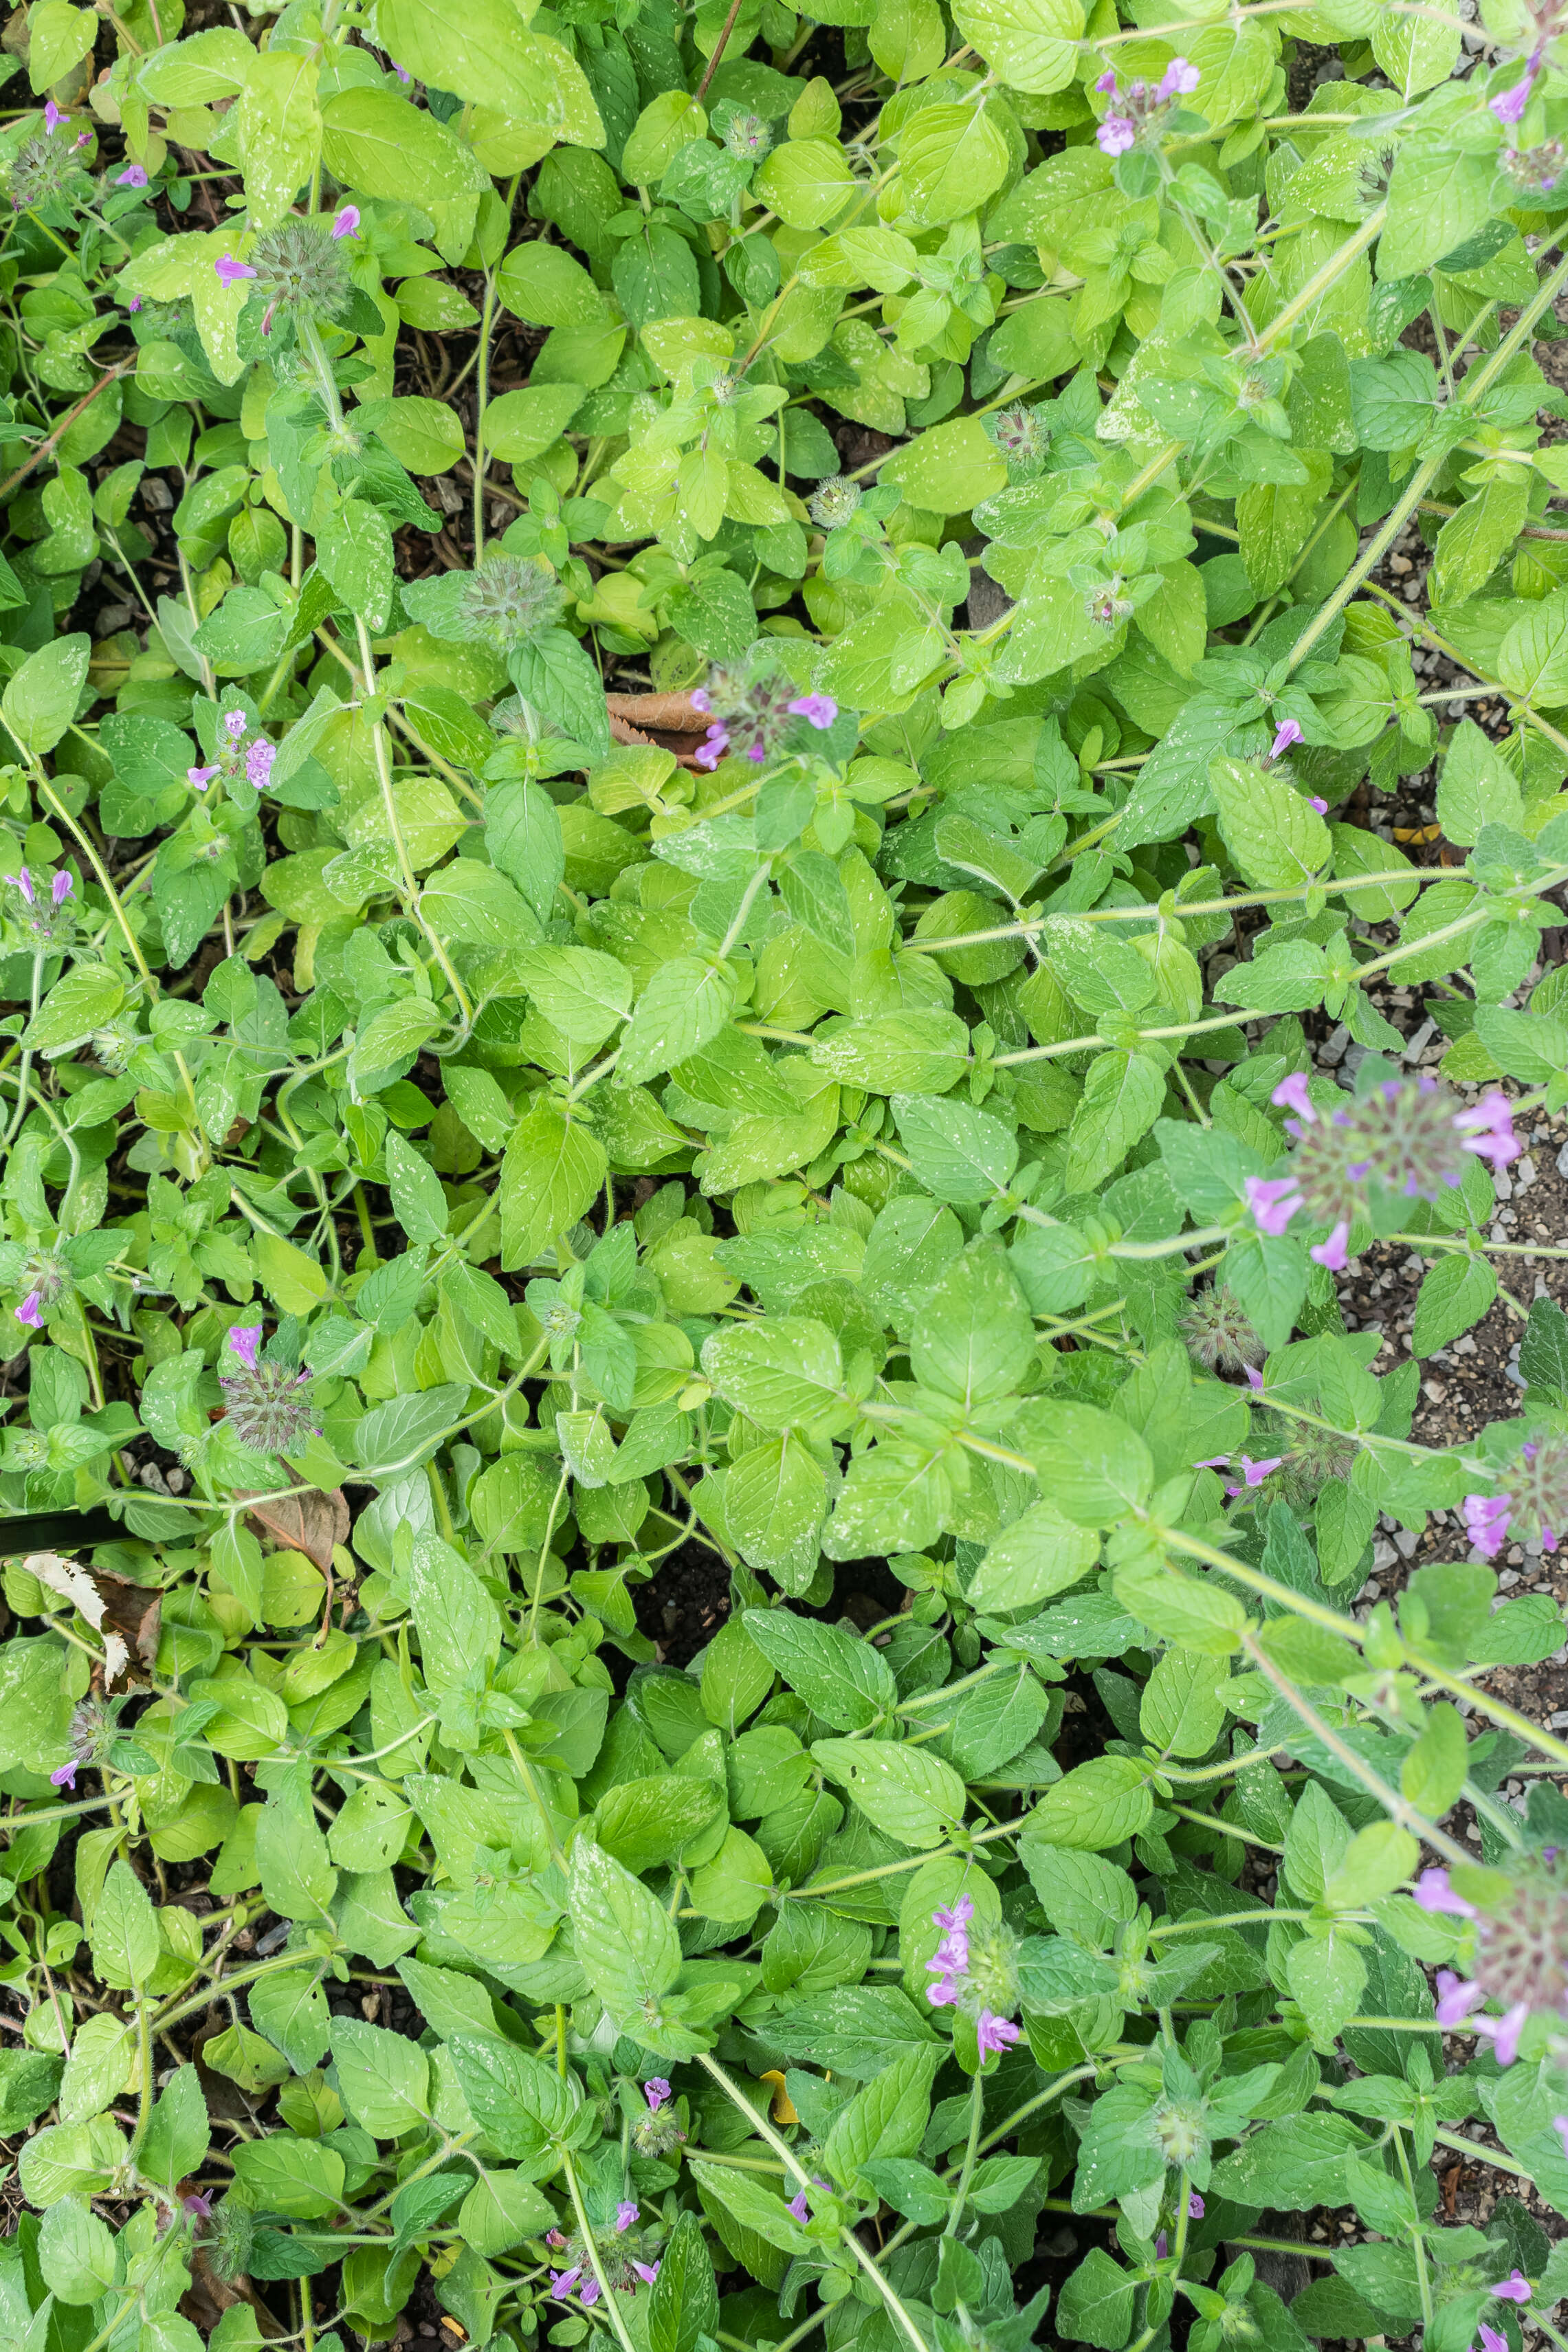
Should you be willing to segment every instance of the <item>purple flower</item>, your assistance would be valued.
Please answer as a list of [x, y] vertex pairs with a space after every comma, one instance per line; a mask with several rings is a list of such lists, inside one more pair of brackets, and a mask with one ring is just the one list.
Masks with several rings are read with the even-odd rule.
[[1491, 1497], [1470, 1494], [1464, 1498], [1461, 1507], [1463, 1521], [1472, 1547], [1489, 1559], [1495, 1558], [1506, 1540], [1510, 1523], [1512, 1498], [1507, 1495]]
[[791, 714], [804, 718], [814, 730], [824, 732], [837, 719], [839, 707], [831, 697], [819, 693], [810, 693], [790, 701], [787, 707]]
[[74, 142], [75, 147], [78, 150], [87, 149], [91, 143], [92, 133], [85, 131], [77, 137]]
[[1278, 759], [1296, 743], [1302, 740], [1302, 730], [1299, 723], [1292, 719], [1287, 719], [1279, 725], [1268, 755], [1270, 761]]
[[1438, 1997], [1435, 2011], [1436, 2022], [1448, 2028], [1461, 2023], [1486, 1996], [1479, 1984], [1462, 1981], [1450, 1970], [1439, 1969], [1437, 1976]]
[[618, 2233], [622, 2233], [633, 2226], [638, 2219], [639, 2208], [635, 2200], [624, 2200], [618, 2205], [614, 2225]]
[[797, 2221], [803, 2226], [808, 2221], [808, 2192], [803, 2187], [793, 2199], [789, 2201], [788, 2210]]
[[17, 877], [17, 886], [24, 899], [30, 908], [36, 905], [36, 894], [29, 868], [24, 865], [19, 871]]
[[1551, 2119], [1552, 2126], [1563, 2139], [1564, 2147], [1564, 2155], [1568, 2158], [1568, 2116], [1559, 2116]]
[[656, 2280], [659, 2274], [660, 2266], [658, 2263], [647, 2264], [634, 2258], [631, 2265], [638, 2277], [645, 2284], [651, 2286]]
[[550, 2273], [550, 2294], [553, 2299], [566, 2301], [581, 2275], [581, 2265], [566, 2272]]
[[180, 2203], [184, 2212], [194, 2221], [210, 2221], [212, 2217], [212, 2207], [210, 2200], [199, 2191], [188, 2191], [181, 2197]]
[[60, 871], [54, 876], [51, 885], [51, 902], [57, 909], [71, 893], [73, 887], [72, 877], [68, 872]]
[[248, 721], [243, 709], [235, 709], [228, 711], [224, 716], [223, 724], [225, 730], [233, 740], [236, 741], [246, 732]]
[[1489, 100], [1489, 107], [1498, 121], [1506, 125], [1516, 124], [1521, 118], [1530, 99], [1534, 75], [1530, 69], [1521, 80]]
[[1201, 2195], [1193, 2189], [1188, 2196], [1188, 2214], [1191, 2219], [1203, 2219], [1206, 2211], [1205, 2202]]
[[1270, 1101], [1275, 1106], [1288, 1108], [1308, 1122], [1315, 1121], [1315, 1114], [1311, 1104], [1308, 1089], [1308, 1078], [1304, 1073], [1297, 1072], [1287, 1076], [1271, 1091]]
[[1114, 91], [1116, 85], [1116, 70], [1113, 68], [1108, 69], [1099, 78], [1094, 86], [1096, 90], [1103, 94], [1109, 95]]
[[1154, 2248], [1155, 2258], [1162, 2261], [1166, 2258], [1168, 2251], [1168, 2240], [1166, 2231], [1162, 2231], [1156, 2235]]
[[1479, 2325], [1481, 2352], [1509, 2352], [1506, 2336], [1482, 2320]]
[[1274, 1238], [1282, 1234], [1296, 1212], [1301, 1205], [1301, 1194], [1293, 1179], [1266, 1180], [1249, 1176], [1244, 1181], [1244, 1192], [1248, 1205], [1260, 1232]]
[[267, 789], [276, 755], [276, 748], [266, 737], [258, 737], [248, 747], [246, 756], [246, 779], [257, 791]]
[[655, 2077], [648, 2079], [643, 2087], [648, 2106], [651, 2112], [656, 2113], [662, 2105], [672, 2098], [672, 2086], [666, 2079]]
[[1311, 1247], [1308, 1253], [1312, 1261], [1333, 1271], [1342, 1270], [1347, 1262], [1348, 1221], [1342, 1219], [1334, 1224], [1326, 1242]]
[[1531, 2285], [1516, 2266], [1506, 2281], [1492, 2286], [1490, 2293], [1494, 2298], [1521, 2304], [1530, 2301], [1531, 2294]]
[[1129, 151], [1135, 142], [1135, 126], [1128, 118], [1108, 114], [1097, 132], [1097, 143], [1107, 156], [1116, 157]]
[[704, 717], [712, 717], [711, 698], [706, 688], [697, 688], [691, 691], [688, 698], [693, 707]]
[[705, 740], [695, 754], [695, 764], [708, 772], [716, 769], [719, 760], [729, 749], [729, 737], [727, 730], [719, 722], [716, 721], [708, 727]]
[[46, 133], [51, 136], [68, 119], [66, 115], [50, 98], [47, 103], [45, 112]]
[[389, 59], [391, 69], [402, 84], [412, 87], [413, 78], [410, 72], [395, 61]]
[[1511, 1107], [1506, 1096], [1494, 1089], [1472, 1107], [1456, 1115], [1454, 1123], [1464, 1138], [1462, 1148], [1490, 1161], [1494, 1168], [1504, 1166], [1519, 1156], [1522, 1149], [1512, 1127]]
[[1238, 1457], [1242, 1467], [1245, 1486], [1249, 1489], [1260, 1486], [1270, 1473], [1278, 1467], [1284, 1457], [1267, 1457], [1255, 1462], [1244, 1453]]
[[41, 1293], [36, 1288], [25, 1297], [21, 1305], [16, 1311], [16, 1319], [29, 1328], [42, 1328]]
[[990, 2011], [982, 2009], [977, 2026], [977, 2039], [981, 2056], [1000, 2053], [1016, 2043], [1019, 2038], [1019, 2027], [993, 2014]]
[[358, 207], [349, 205], [342, 207], [334, 217], [331, 226], [331, 237], [336, 240], [355, 235], [361, 226], [361, 215]]
[[254, 1371], [256, 1368], [263, 1330], [263, 1327], [259, 1325], [255, 1327], [235, 1327], [228, 1334], [229, 1345], [246, 1369]]
[[1262, 1392], [1266, 1385], [1263, 1375], [1257, 1368], [1251, 1365], [1247, 1365], [1243, 1368], [1247, 1383], [1254, 1391]]
[[57, 1787], [67, 1787], [74, 1791], [76, 1774], [79, 1767], [79, 1759], [73, 1759], [49, 1774], [50, 1783]]
[[133, 296], [130, 301], [128, 307], [130, 312], [134, 313], [139, 312], [142, 307], [141, 298]]
[[258, 274], [256, 269], [226, 255], [214, 259], [214, 269], [220, 282], [225, 289], [241, 280], [255, 279]]
[[1427, 1914], [1444, 1914], [1470, 1918], [1478, 1916], [1476, 1908], [1451, 1888], [1447, 1869], [1441, 1866], [1432, 1866], [1423, 1871], [1414, 1889], [1414, 1900]]
[[591, 2278], [584, 2282], [580, 2291], [580, 2301], [584, 2307], [591, 2307], [600, 2298], [601, 2288], [597, 2278]]
[[1326, 815], [1329, 804], [1326, 800], [1316, 795], [1309, 796], [1309, 804], [1320, 816]]
[[142, 165], [133, 163], [117, 177], [115, 184], [138, 189], [145, 188], [148, 184], [148, 173]]
[[1201, 77], [1198, 69], [1186, 58], [1178, 56], [1173, 58], [1159, 84], [1159, 95], [1165, 99], [1188, 95], [1197, 89]]
[[204, 792], [210, 782], [219, 772], [218, 765], [191, 767], [187, 772], [187, 780], [193, 788], [199, 792]]
[[[1529, 2003], [1521, 2001], [1511, 2006], [1495, 2024], [1490, 2021], [1478, 2021], [1477, 2029], [1490, 2039], [1499, 2065], [1506, 2067], [1515, 2062], [1520, 2039], [1530, 2014]], [[1494, 2294], [1503, 2293], [1501, 2288], [1493, 2288]]]

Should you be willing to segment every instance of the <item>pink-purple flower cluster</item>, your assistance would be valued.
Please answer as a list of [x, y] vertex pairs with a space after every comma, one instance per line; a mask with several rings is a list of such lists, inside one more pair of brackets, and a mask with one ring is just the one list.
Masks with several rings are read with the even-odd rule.
[[1285, 1456], [1265, 1457], [1255, 1460], [1244, 1452], [1235, 1456], [1207, 1457], [1196, 1464], [1194, 1467], [1228, 1468], [1233, 1460], [1240, 1466], [1242, 1475], [1240, 1483], [1227, 1483], [1226, 1494], [1234, 1498], [1247, 1490], [1260, 1486], [1274, 1470], [1280, 1467]]
[[1511, 127], [1518, 123], [1524, 114], [1543, 58], [1544, 44], [1537, 47], [1526, 61], [1524, 76], [1521, 79], [1488, 100], [1489, 108], [1499, 122]]
[[1006, 1966], [1006, 1955], [987, 1951], [982, 1967], [977, 1968], [969, 1931], [976, 1914], [973, 1899], [964, 1894], [949, 1908], [938, 1906], [932, 1914], [933, 1921], [944, 1933], [927, 1969], [937, 1979], [927, 1990], [927, 1999], [934, 2007], [953, 2007], [973, 2014], [981, 2059], [1012, 2046], [1019, 2039], [1019, 2028], [989, 2008], [984, 1995], [991, 1987], [988, 1979], [998, 1974], [998, 1960]]
[[1495, 1559], [1510, 1538], [1539, 1541], [1543, 1550], [1555, 1550], [1568, 1526], [1568, 1443], [1549, 1441], [1523, 1443], [1513, 1463], [1500, 1475], [1508, 1482], [1495, 1496], [1468, 1495], [1461, 1505], [1463, 1521], [1472, 1547], [1486, 1559]]
[[[598, 2275], [583, 2275], [589, 2265], [588, 2250], [580, 2240], [569, 2241], [558, 2229], [547, 2232], [546, 2242], [556, 2251], [573, 2249], [579, 2258], [561, 2272], [551, 2271], [549, 2292], [552, 2298], [565, 2303], [577, 2289], [579, 2303], [590, 2308], [601, 2298]], [[608, 2269], [611, 2284], [634, 2293], [637, 2281], [651, 2286], [659, 2276], [660, 2262], [648, 2263], [622, 2249], [606, 2250], [599, 2267]], [[622, 2237], [635, 2227], [641, 2211], [635, 2200], [625, 2198], [618, 2205], [613, 2226], [616, 2236]]]
[[[1187, 2213], [1189, 2219], [1203, 2219], [1206, 2212], [1205, 2200], [1197, 2190], [1188, 2190]], [[1157, 2235], [1155, 2242], [1155, 2252], [1156, 2259], [1165, 2260], [1168, 2250], [1167, 2233], [1162, 2230]]]
[[[1427, 1914], [1450, 1916], [1469, 1923], [1473, 1948], [1468, 1980], [1448, 1969], [1437, 1970], [1437, 2023], [1448, 2029], [1469, 2022], [1469, 2030], [1490, 2042], [1500, 2066], [1512, 2064], [1525, 2024], [1533, 2013], [1547, 2013], [1559, 2021], [1568, 2013], [1568, 1880], [1556, 1872], [1557, 1849], [1549, 1849], [1517, 1864], [1506, 1907], [1490, 1912], [1471, 1904], [1452, 1886], [1447, 1869], [1436, 1865], [1421, 1872], [1413, 1898]], [[1502, 2012], [1498, 2018], [1472, 2014], [1489, 2001]]]
[[189, 768], [186, 779], [195, 792], [205, 793], [214, 779], [221, 775], [227, 783], [242, 775], [257, 793], [268, 788], [277, 749], [263, 732], [249, 735], [249, 723], [243, 709], [234, 708], [223, 714], [215, 756], [212, 762]]
[[1286, 1176], [1244, 1179], [1245, 1198], [1261, 1234], [1281, 1235], [1298, 1213], [1304, 1210], [1311, 1224], [1330, 1226], [1328, 1239], [1309, 1249], [1313, 1261], [1336, 1272], [1346, 1264], [1350, 1224], [1364, 1204], [1369, 1186], [1405, 1198], [1436, 1199], [1462, 1181], [1467, 1153], [1501, 1168], [1520, 1155], [1508, 1097], [1494, 1089], [1472, 1106], [1458, 1105], [1431, 1078], [1389, 1080], [1364, 1097], [1345, 1097], [1332, 1113], [1321, 1118], [1311, 1101], [1306, 1076], [1296, 1072], [1277, 1086], [1270, 1099], [1295, 1114], [1285, 1125], [1296, 1144]]
[[769, 657], [762, 656], [735, 668], [715, 668], [705, 687], [694, 690], [689, 700], [709, 722], [706, 739], [695, 755], [698, 766], [711, 772], [724, 755], [734, 754], [759, 765], [776, 755], [791, 718], [800, 718], [818, 732], [830, 729], [838, 716], [838, 705], [831, 697], [819, 693], [793, 695], [792, 683]]
[[1096, 89], [1113, 100], [1113, 110], [1108, 112], [1097, 133], [1097, 143], [1104, 153], [1114, 158], [1129, 152], [1142, 135], [1158, 118], [1165, 118], [1178, 99], [1195, 92], [1201, 78], [1199, 70], [1185, 58], [1174, 57], [1158, 83], [1134, 80], [1124, 91], [1119, 89], [1114, 68], [1107, 70], [1095, 84]]
[[16, 919], [40, 947], [69, 935], [74, 929], [71, 914], [66, 908], [75, 888], [73, 877], [64, 868], [35, 879], [28, 866], [23, 866], [11, 880], [22, 904]]

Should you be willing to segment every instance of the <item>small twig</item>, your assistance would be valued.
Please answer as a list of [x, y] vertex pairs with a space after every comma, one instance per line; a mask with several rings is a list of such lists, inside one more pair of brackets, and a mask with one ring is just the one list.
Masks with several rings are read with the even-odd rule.
[[702, 103], [720, 62], [740, 11], [743, 0], [731, 0], [731, 5], [720, 33], [717, 42], [695, 94], [696, 102]]
[[75, 404], [44, 440], [40, 442], [20, 467], [0, 482], [0, 499], [4, 498], [21, 482], [42, 459], [50, 454], [71, 425], [108, 384], [133, 368], [137, 362], [135, 358], [129, 358], [117, 362], [106, 372], [86, 394]]

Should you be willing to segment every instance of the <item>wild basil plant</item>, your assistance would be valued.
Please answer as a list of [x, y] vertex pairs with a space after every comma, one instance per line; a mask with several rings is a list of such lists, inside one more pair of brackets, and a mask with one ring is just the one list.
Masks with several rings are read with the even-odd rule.
[[[1568, 463], [1551, 342], [1568, 281], [1568, 40], [1555, 0], [1200, 0], [1190, 14], [1061, 1], [290, 0], [281, 11], [35, 0], [4, 26], [0, 873], [4, 1591], [0, 2336], [41, 2352], [328, 2351], [417, 2339], [625, 2352], [977, 2352], [1394, 2340], [1447, 2352], [1568, 2343], [1568, 1831], [1567, 1744], [1497, 1688], [1564, 1644], [1551, 1590], [1499, 1594], [1568, 1538], [1568, 1318], [1549, 1295], [1568, 1244], [1493, 1213], [1568, 1103], [1568, 987], [1543, 957], [1568, 871]], [[1424, 1367], [1490, 1315], [1520, 1339], [1518, 1406], [1445, 1448], [1413, 1436]], [[1343, 1284], [1385, 1252], [1425, 1265], [1410, 1345], [1344, 1322]], [[1396, 1594], [1356, 1608], [1381, 1523], [1424, 1544]]]

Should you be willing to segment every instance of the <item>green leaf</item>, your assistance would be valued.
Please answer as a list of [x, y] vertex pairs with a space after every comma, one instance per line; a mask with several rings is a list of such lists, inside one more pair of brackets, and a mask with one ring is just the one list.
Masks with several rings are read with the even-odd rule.
[[460, 2030], [450, 2034], [444, 2047], [470, 2112], [486, 2140], [519, 2168], [529, 2181], [547, 2179], [560, 2167], [561, 2144], [577, 2111], [571, 2089], [550, 2065], [517, 2045], [491, 2034], [476, 2035]]
[[38, 754], [53, 750], [74, 718], [87, 676], [91, 640], [84, 634], [62, 636], [28, 656], [0, 695], [0, 717], [26, 754]]
[[1067, 1518], [1084, 1528], [1111, 1527], [1130, 1508], [1141, 1507], [1154, 1488], [1154, 1463], [1147, 1445], [1123, 1420], [1094, 1406], [1047, 1401], [1030, 1406], [1022, 1427], [1023, 1444], [1043, 1491]]
[[622, 2030], [642, 2040], [660, 2027], [662, 2002], [681, 1968], [680, 1943], [672, 1921], [649, 1891], [605, 1851], [580, 1837], [572, 1848], [569, 1871], [568, 1896], [580, 1962], [592, 1987]]
[[113, 2234], [97, 2215], [68, 2198], [50, 2206], [43, 2218], [37, 2242], [37, 2261], [46, 2286], [67, 2307], [94, 2304], [113, 2287], [120, 2273], [120, 2255]]
[[105, 1983], [120, 1990], [143, 1987], [157, 1962], [160, 1947], [159, 1926], [150, 1899], [128, 1863], [120, 1858], [111, 1865], [93, 1913], [91, 1934], [94, 1966]]
[[622, 1040], [617, 1078], [622, 1085], [634, 1084], [666, 1072], [715, 1038], [727, 1023], [735, 1002], [736, 982], [730, 967], [695, 957], [676, 957], [653, 974], [637, 1003]]
[[828, 1777], [841, 1785], [873, 1826], [908, 1847], [927, 1848], [944, 1842], [963, 1821], [967, 1799], [965, 1786], [956, 1770], [929, 1750], [884, 1742], [831, 1738], [814, 1741], [811, 1753]]
[[1002, 82], [1027, 92], [1050, 93], [1065, 89], [1072, 80], [1077, 68], [1077, 44], [1085, 27], [1081, 0], [960, 0], [953, 17], [965, 40], [975, 46]]
[[334, 504], [319, 502], [315, 520], [317, 554], [321, 569], [336, 593], [373, 632], [384, 628], [391, 615], [394, 585], [394, 556], [391, 529], [384, 515], [366, 499], [350, 497]]
[[341, 2095], [353, 2119], [376, 2138], [394, 2138], [418, 2126], [429, 2115], [429, 2066], [425, 2053], [405, 2037], [351, 2018], [339, 2017], [332, 2021], [331, 2046]]
[[893, 1673], [879, 1651], [855, 1634], [848, 1625], [812, 1622], [781, 1610], [747, 1609], [743, 1619], [749, 1640], [813, 1714], [841, 1732], [870, 1730], [896, 1706], [898, 1694]]
[[687, 2168], [701, 2190], [726, 2209], [746, 2229], [789, 2255], [817, 2252], [817, 2245], [803, 2225], [795, 2221], [784, 2199], [752, 2175], [699, 2158], [688, 2158]]
[[1411, 1340], [1412, 1352], [1421, 1357], [1445, 1347], [1479, 1321], [1490, 1307], [1498, 1293], [1498, 1276], [1490, 1260], [1479, 1255], [1457, 1254], [1440, 1258], [1422, 1278]]
[[263, 2138], [237, 2142], [233, 2152], [235, 2175], [252, 2199], [256, 2210], [292, 2220], [319, 2220], [336, 2212], [342, 2203], [345, 2172], [343, 2156], [323, 2142], [280, 2132]]
[[1101, 2248], [1092, 2248], [1061, 2287], [1056, 2312], [1056, 2328], [1066, 2340], [1102, 2347], [1102, 2352], [1118, 2352], [1132, 2337], [1135, 2282]]
[[703, 1343], [702, 1367], [716, 1392], [763, 1429], [823, 1432], [842, 1423], [843, 1369], [838, 1339], [826, 1326], [810, 1318], [785, 1316], [753, 1324], [735, 1324], [714, 1333]]
[[104, 965], [82, 962], [65, 971], [45, 996], [37, 1013], [29, 1020], [23, 1037], [24, 1046], [52, 1055], [80, 1045], [97, 1030], [108, 1023], [124, 1002], [125, 990], [121, 981]]
[[942, 2059], [940, 2048], [904, 2052], [884, 2071], [860, 2090], [836, 2117], [821, 2146], [821, 2158], [831, 2177], [852, 2193], [858, 2189], [866, 2167], [874, 2159], [913, 2157], [921, 2145], [929, 2115], [931, 2088]]
[[1231, 856], [1248, 885], [1260, 888], [1298, 887], [1326, 869], [1332, 846], [1326, 824], [1303, 795], [1269, 771], [1221, 757], [1213, 763], [1219, 827]]
[[588, 1209], [602, 1185], [608, 1164], [604, 1147], [583, 1119], [546, 1094], [539, 1094], [508, 1143], [502, 1165], [500, 1213], [502, 1265], [509, 1270], [534, 1263]]
[[387, 89], [351, 85], [340, 89], [323, 106], [323, 163], [340, 184], [367, 196], [407, 198], [412, 194], [423, 204], [483, 193], [490, 183], [475, 155], [443, 122]]
[[[1474, 720], [1462, 719], [1448, 744], [1437, 794], [1437, 815], [1447, 838], [1458, 844], [1473, 846], [1484, 824], [1494, 822], [1518, 826], [1522, 819], [1522, 800], [1516, 778]], [[1527, 620], [1515, 625], [1504, 645], [1511, 644], [1523, 629], [1535, 631], [1530, 642], [1540, 652], [1549, 632], [1547, 620], [1536, 622], [1533, 616], [1546, 607], [1531, 607]], [[1563, 692], [1568, 692], [1568, 597], [1546, 600], [1563, 608], [1556, 629], [1563, 643]], [[1524, 666], [1525, 639], [1520, 638], [1519, 665]]]
[[1146, 1828], [1154, 1811], [1154, 1797], [1141, 1767], [1130, 1758], [1105, 1755], [1070, 1770], [1061, 1780], [1042, 1790], [1030, 1818], [1031, 1835], [1054, 1845], [1098, 1851], [1118, 1844]]
[[394, 1130], [388, 1132], [384, 1148], [393, 1212], [411, 1242], [436, 1242], [444, 1238], [448, 1221], [447, 1204], [439, 1179], [428, 1161]]

